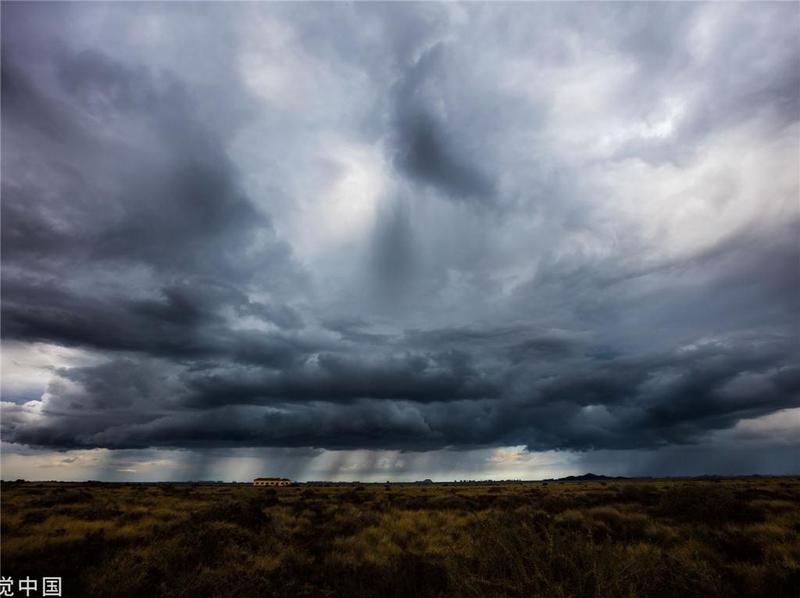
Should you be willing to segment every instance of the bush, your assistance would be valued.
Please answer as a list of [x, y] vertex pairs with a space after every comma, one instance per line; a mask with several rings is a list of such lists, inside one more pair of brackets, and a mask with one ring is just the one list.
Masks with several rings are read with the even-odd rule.
[[746, 502], [736, 499], [735, 495], [728, 489], [704, 484], [695, 486], [681, 486], [663, 494], [656, 509], [658, 515], [692, 523], [705, 523], [711, 525], [717, 525], [728, 522], [745, 523], [763, 521], [763, 514]]
[[190, 520], [194, 523], [214, 521], [232, 523], [247, 528], [257, 530], [262, 528], [270, 523], [270, 517], [266, 515], [262, 507], [264, 502], [255, 497], [250, 499], [228, 500], [193, 512]]

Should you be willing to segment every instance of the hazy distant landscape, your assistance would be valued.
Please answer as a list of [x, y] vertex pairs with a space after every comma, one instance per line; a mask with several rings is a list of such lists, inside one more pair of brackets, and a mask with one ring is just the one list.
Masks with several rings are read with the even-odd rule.
[[800, 581], [800, 477], [754, 478], [717, 480], [616, 480], [610, 481], [444, 484], [369, 484], [299, 485], [277, 489], [225, 484], [2, 483], [2, 569], [17, 576], [62, 575], [64, 596], [154, 596], [549, 596], [747, 596], [796, 597]]

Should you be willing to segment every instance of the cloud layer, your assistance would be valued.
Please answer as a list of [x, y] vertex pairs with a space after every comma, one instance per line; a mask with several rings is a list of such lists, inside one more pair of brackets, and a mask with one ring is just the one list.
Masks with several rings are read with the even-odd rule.
[[233, 448], [256, 447], [422, 451], [524, 446], [531, 451], [665, 449], [706, 441], [744, 421], [800, 407], [800, 209], [799, 198], [800, 70], [796, 5], [484, 5], [480, 4], [232, 5], [85, 5], [3, 4], [2, 123], [2, 338], [14, 358], [3, 374], [3, 441], [53, 449]]

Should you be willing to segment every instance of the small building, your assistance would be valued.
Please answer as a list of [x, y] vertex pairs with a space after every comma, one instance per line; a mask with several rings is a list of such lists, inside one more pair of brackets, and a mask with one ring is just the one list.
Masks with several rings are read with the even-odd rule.
[[284, 478], [273, 478], [270, 477], [266, 478], [258, 478], [254, 479], [253, 486], [287, 486], [291, 484], [291, 480]]

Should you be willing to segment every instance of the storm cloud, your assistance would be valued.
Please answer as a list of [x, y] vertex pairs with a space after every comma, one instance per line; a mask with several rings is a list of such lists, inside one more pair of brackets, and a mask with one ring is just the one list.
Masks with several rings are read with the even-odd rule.
[[[690, 446], [733, 446], [730, 434], [800, 408], [800, 54], [797, 5], [304, 4], [10, 4], [2, 6], [2, 340], [9, 357], [3, 373], [2, 441], [34, 450], [142, 450], [241, 451], [256, 448], [319, 451], [469, 452], [517, 446], [535, 452], [577, 451], [585, 462], [609, 462], [607, 455], [650, 450], [654, 471]], [[766, 456], [779, 451], [765, 432], [759, 440]]]

